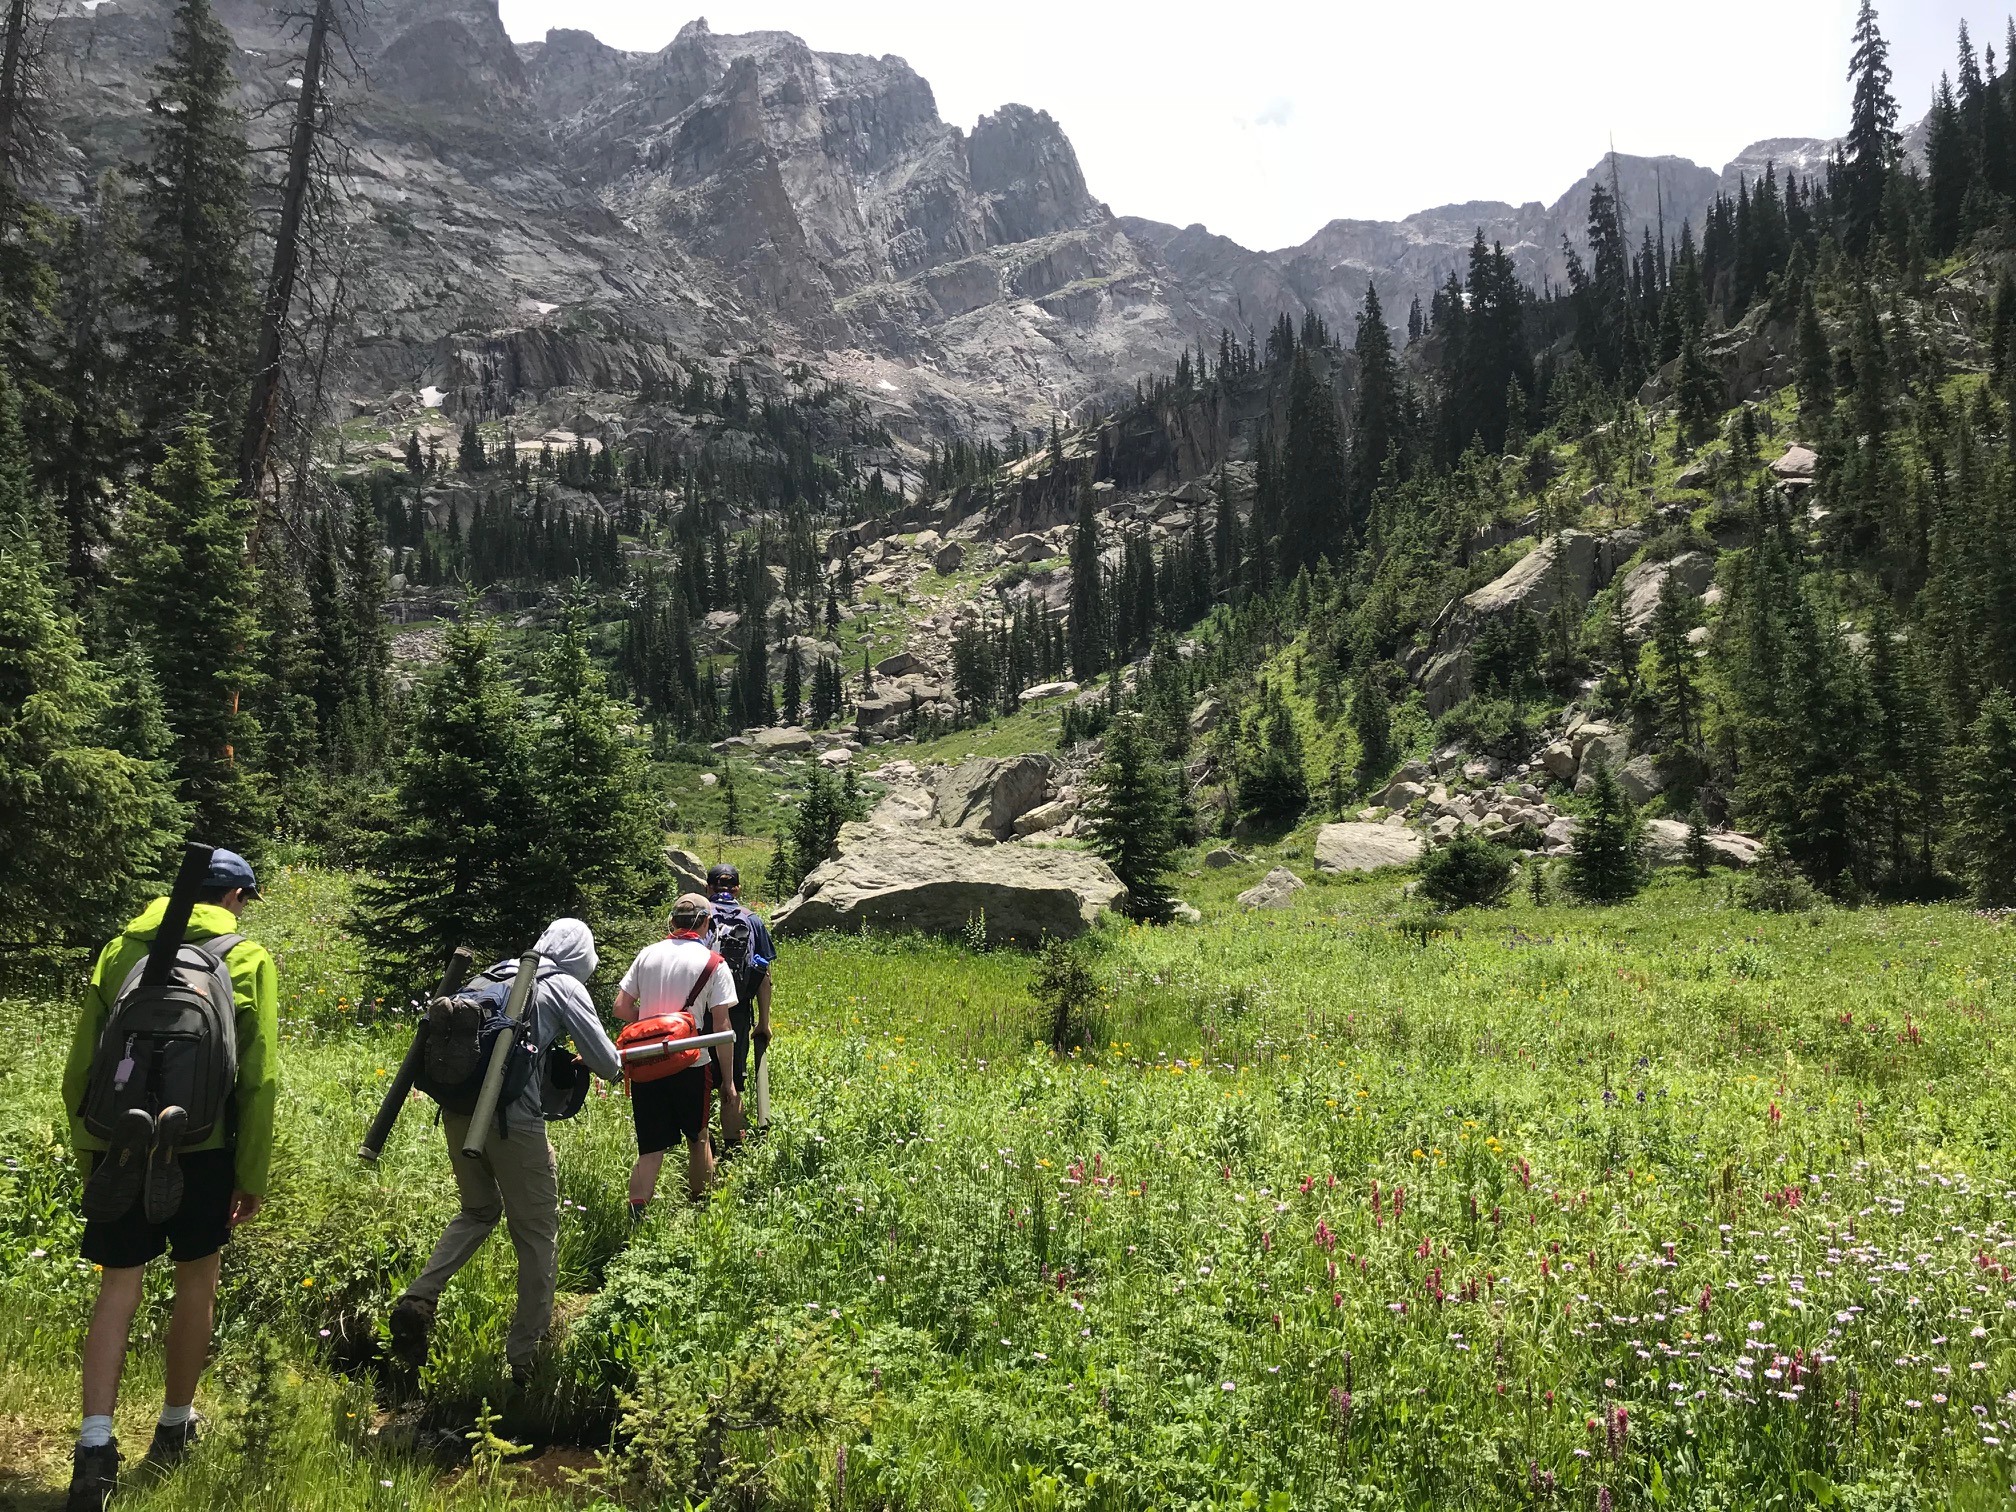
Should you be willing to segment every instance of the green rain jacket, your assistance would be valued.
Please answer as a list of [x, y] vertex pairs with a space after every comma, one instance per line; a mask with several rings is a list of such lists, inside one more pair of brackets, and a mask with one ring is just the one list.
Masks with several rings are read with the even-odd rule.
[[[193, 1150], [235, 1149], [235, 1187], [260, 1198], [267, 1193], [277, 1089], [277, 969], [267, 949], [249, 938], [232, 949], [226, 959], [234, 990], [238, 1063], [234, 1119], [226, 1120]], [[63, 1097], [70, 1119], [72, 1148], [81, 1155], [106, 1150], [106, 1142], [87, 1133], [79, 1117], [93, 1058], [119, 988], [134, 965], [144, 959], [165, 912], [167, 898], [156, 898], [100, 952], [71, 1045], [63, 1079]], [[223, 907], [199, 903], [193, 908], [185, 939], [192, 944], [240, 931], [239, 920]]]

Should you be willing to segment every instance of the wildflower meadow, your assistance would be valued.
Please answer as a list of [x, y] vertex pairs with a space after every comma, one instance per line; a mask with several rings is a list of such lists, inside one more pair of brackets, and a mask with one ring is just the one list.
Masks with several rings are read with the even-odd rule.
[[[398, 1005], [357, 1001], [339, 876], [296, 871], [253, 923], [278, 943], [288, 1007], [280, 1177], [270, 1208], [228, 1250], [217, 1372], [199, 1405], [217, 1426], [186, 1473], [130, 1491], [130, 1507], [547, 1505], [700, 1508], [2002, 1507], [2016, 1497], [2016, 1161], [2012, 1146], [2010, 925], [1952, 907], [1751, 915], [1719, 883], [1670, 878], [1621, 909], [1509, 907], [1421, 927], [1391, 881], [1317, 882], [1285, 913], [1245, 917], [1207, 898], [1208, 928], [1110, 929], [1084, 948], [1096, 991], [1068, 1053], [1050, 1050], [1027, 954], [861, 936], [787, 942], [779, 968], [773, 1127], [702, 1206], [665, 1201], [633, 1236], [623, 1210], [631, 1131], [619, 1092], [556, 1130], [564, 1203], [561, 1318], [536, 1384], [515, 1392], [501, 1375], [513, 1263], [500, 1234], [444, 1297], [433, 1361], [416, 1379], [383, 1363], [378, 1321], [453, 1204], [430, 1106], [413, 1104], [378, 1169], [351, 1153], [409, 1030]], [[0, 1506], [44, 1506], [66, 1452], [91, 1275], [75, 1257], [77, 1169], [62, 1148], [54, 1087], [72, 1006], [59, 997], [4, 1005], [12, 1056], [0, 1068]], [[121, 1417], [144, 1432], [166, 1319], [157, 1299], [143, 1316]]]

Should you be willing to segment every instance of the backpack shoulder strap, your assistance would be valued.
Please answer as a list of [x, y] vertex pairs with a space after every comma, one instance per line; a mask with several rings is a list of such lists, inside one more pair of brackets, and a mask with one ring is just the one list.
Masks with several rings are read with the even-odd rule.
[[699, 1000], [703, 990], [712, 979], [717, 970], [724, 964], [723, 957], [710, 949], [707, 962], [688, 993], [683, 1010], [690, 1014]]
[[248, 937], [240, 933], [213, 937], [203, 942], [191, 942], [195, 948], [207, 955], [220, 966], [226, 964], [229, 954], [240, 944], [245, 942]]

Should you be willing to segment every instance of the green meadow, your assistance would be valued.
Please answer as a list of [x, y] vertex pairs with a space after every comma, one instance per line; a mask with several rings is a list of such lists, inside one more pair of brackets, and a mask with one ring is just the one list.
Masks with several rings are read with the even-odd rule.
[[[1752, 915], [1721, 881], [1667, 877], [1625, 908], [1516, 905], [1429, 921], [1401, 897], [1401, 877], [1312, 882], [1287, 912], [1242, 916], [1231, 900], [1265, 864], [1185, 880], [1207, 927], [1109, 927], [1084, 947], [1095, 987], [1058, 1055], [1027, 956], [945, 942], [845, 936], [783, 942], [770, 1129], [701, 1206], [670, 1193], [634, 1235], [623, 1208], [631, 1133], [620, 1090], [554, 1130], [565, 1202], [560, 1317], [536, 1383], [515, 1393], [501, 1374], [513, 1265], [501, 1233], [448, 1291], [425, 1373], [401, 1374], [379, 1353], [379, 1320], [454, 1206], [430, 1104], [411, 1104], [377, 1169], [352, 1153], [410, 1031], [399, 1005], [359, 1001], [345, 876], [297, 867], [247, 921], [281, 960], [286, 1061], [275, 1195], [228, 1249], [216, 1364], [198, 1397], [210, 1434], [184, 1470], [122, 1491], [123, 1508], [580, 1506], [847, 1509], [2008, 1506], [2016, 1476], [2016, 1150], [2012, 1150], [2010, 925], [1951, 906]], [[54, 1506], [75, 1425], [76, 1363], [95, 1278], [75, 1256], [77, 1171], [62, 1142], [56, 1084], [74, 1007], [67, 987], [0, 1006], [10, 1054], [0, 1069], [0, 1508]], [[143, 1445], [157, 1401], [165, 1274], [138, 1324], [119, 1420], [122, 1442]], [[612, 984], [631, 939], [603, 941]]]

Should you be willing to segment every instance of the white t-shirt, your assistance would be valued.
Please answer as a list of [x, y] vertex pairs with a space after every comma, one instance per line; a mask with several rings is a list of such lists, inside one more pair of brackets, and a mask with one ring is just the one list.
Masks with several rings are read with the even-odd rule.
[[[636, 998], [638, 1020], [676, 1013], [683, 1010], [700, 972], [704, 970], [712, 953], [706, 944], [691, 939], [668, 939], [655, 942], [640, 951], [620, 983], [619, 991]], [[738, 1001], [733, 972], [724, 963], [716, 967], [712, 980], [694, 1005], [693, 1013], [698, 1033], [716, 1032], [730, 1028], [724, 1013], [718, 1022], [710, 1022], [710, 1009], [731, 1007]], [[728, 1064], [717, 1047], [715, 1058], [719, 1064]]]

